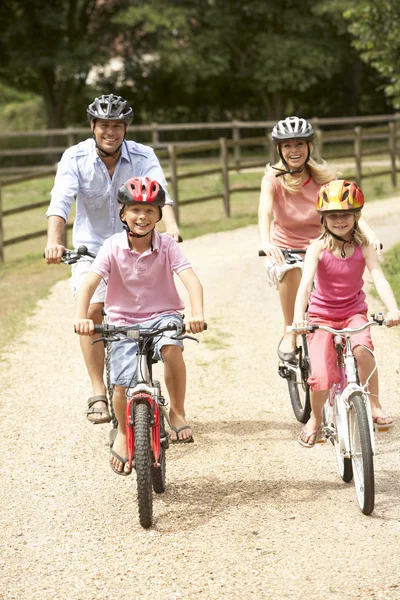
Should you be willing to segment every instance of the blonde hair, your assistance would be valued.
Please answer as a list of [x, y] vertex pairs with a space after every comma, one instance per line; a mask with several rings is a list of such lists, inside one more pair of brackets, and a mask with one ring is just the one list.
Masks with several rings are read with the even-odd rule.
[[[322, 185], [331, 181], [337, 178], [337, 173], [324, 159], [317, 162], [311, 157], [305, 166], [305, 169], [316, 183]], [[304, 182], [301, 181], [301, 178], [296, 178], [289, 174], [284, 174], [276, 180], [280, 182], [281, 186], [291, 193], [295, 193], [299, 192]], [[281, 159], [275, 165], [267, 164], [266, 166], [265, 175], [272, 173], [276, 176], [277, 172], [274, 168], [285, 170], [287, 169]], [[313, 144], [308, 141], [311, 155], [313, 151]]]
[[[362, 246], [369, 245], [369, 241], [367, 237], [363, 231], [359, 228], [358, 223], [361, 217], [361, 211], [357, 211], [359, 212], [353, 213], [355, 218], [354, 223], [352, 234], [352, 242], [357, 245]], [[321, 223], [321, 227], [322, 231], [320, 236], [319, 236], [318, 240], [324, 240], [325, 244], [324, 245], [327, 250], [332, 251], [337, 243], [337, 241], [331, 234], [326, 225], [325, 216], [326, 215], [322, 215]]]

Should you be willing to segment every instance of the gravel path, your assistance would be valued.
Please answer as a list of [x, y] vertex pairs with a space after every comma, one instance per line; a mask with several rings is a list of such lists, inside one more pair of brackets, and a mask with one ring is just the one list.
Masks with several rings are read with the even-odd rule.
[[[309, 451], [296, 444], [299, 427], [291, 412], [285, 383], [277, 374], [276, 346], [280, 337], [281, 319], [277, 293], [265, 284], [262, 260], [257, 258], [258, 238], [256, 226], [210, 235], [185, 242], [184, 249], [205, 286], [208, 329], [198, 345], [187, 341], [185, 353], [189, 374], [187, 412], [195, 434], [196, 444], [170, 448], [167, 455], [168, 485], [166, 493], [154, 499], [155, 527], [145, 532], [138, 524], [134, 477], [116, 477], [108, 466], [108, 426], [91, 426], [84, 417], [84, 407], [89, 388], [76, 337], [72, 332], [72, 304], [67, 281], [57, 283], [48, 299], [40, 303], [23, 336], [11, 344], [2, 362], [0, 415], [1, 473], [0, 599], [9, 600], [144, 600], [158, 598], [162, 600], [333, 599], [400, 599], [400, 576], [398, 553], [400, 538], [400, 426], [377, 437], [376, 478], [376, 510], [370, 518], [360, 514], [353, 486], [344, 484], [337, 474], [333, 449], [326, 444]], [[400, 423], [399, 378], [400, 333], [375, 327], [373, 334], [379, 358], [383, 402]], [[386, 247], [399, 240], [400, 220], [397, 199], [372, 204], [364, 210], [369, 221], [380, 232]], [[370, 299], [370, 308], [377, 308], [376, 300]], [[391, 353], [384, 359], [385, 346]]]

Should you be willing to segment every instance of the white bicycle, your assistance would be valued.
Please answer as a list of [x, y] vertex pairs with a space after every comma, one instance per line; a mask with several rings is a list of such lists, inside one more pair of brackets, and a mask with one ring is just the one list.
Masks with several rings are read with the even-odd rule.
[[[384, 315], [380, 313], [371, 316], [372, 320], [355, 329], [348, 328], [337, 330], [325, 325], [311, 324], [306, 329], [311, 332], [321, 329], [332, 334], [338, 360], [338, 366], [340, 374], [340, 381], [331, 388], [328, 399], [324, 408], [324, 417], [323, 436], [334, 445], [339, 473], [344, 482], [350, 482], [354, 477], [354, 482], [359, 505], [363, 513], [367, 515], [371, 514], [374, 508], [375, 498], [375, 490], [373, 457], [375, 453], [374, 431], [371, 410], [368, 395], [368, 382], [376, 367], [362, 387], [359, 381], [356, 361], [351, 348], [351, 335], [372, 326], [385, 324]], [[297, 331], [288, 326], [288, 331]]]

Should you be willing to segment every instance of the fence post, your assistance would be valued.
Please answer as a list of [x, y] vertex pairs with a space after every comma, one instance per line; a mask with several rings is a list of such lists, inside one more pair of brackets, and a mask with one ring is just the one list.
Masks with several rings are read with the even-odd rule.
[[158, 125], [157, 123], [153, 123], [151, 124], [152, 130], [151, 129], [152, 139], [152, 145], [155, 146], [158, 144], [159, 144], [159, 136]]
[[228, 217], [230, 217], [230, 197], [229, 178], [228, 161], [228, 157], [227, 138], [219, 138], [220, 146], [220, 160], [222, 175], [223, 198], [225, 214]]
[[2, 206], [2, 187], [0, 183], [0, 262], [3, 263], [4, 261], [3, 236], [3, 227]]
[[[233, 149], [234, 159], [235, 164], [237, 172], [240, 172], [241, 160], [241, 148], [239, 144], [235, 144]], [[233, 121], [232, 124], [232, 136], [234, 141], [240, 141], [240, 129], [237, 121]]]
[[354, 150], [356, 173], [356, 182], [359, 187], [361, 187], [362, 179], [362, 150], [361, 143], [362, 139], [361, 134], [361, 127], [357, 125], [354, 129], [355, 138], [354, 136]]
[[391, 174], [392, 186], [396, 188], [397, 182], [396, 159], [397, 147], [397, 143], [396, 139], [397, 135], [397, 122], [395, 121], [389, 123], [389, 148], [391, 164]]
[[75, 135], [71, 129], [72, 128], [67, 128], [66, 132], [67, 134], [67, 141], [68, 147], [75, 145]]
[[172, 198], [174, 203], [173, 207], [177, 223], [179, 226], [179, 204], [178, 185], [177, 162], [177, 158], [176, 145], [172, 144], [168, 146], [168, 150], [170, 169], [171, 193]]

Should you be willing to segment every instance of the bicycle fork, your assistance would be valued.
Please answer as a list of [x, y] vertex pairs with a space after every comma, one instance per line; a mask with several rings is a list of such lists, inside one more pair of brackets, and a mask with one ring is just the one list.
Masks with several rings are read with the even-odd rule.
[[132, 468], [132, 463], [134, 458], [135, 448], [134, 432], [135, 422], [135, 409], [137, 404], [144, 403], [148, 405], [150, 414], [150, 429], [152, 454], [155, 468], [160, 466], [159, 460], [161, 451], [161, 436], [160, 409], [158, 401], [160, 397], [159, 388], [152, 388], [144, 384], [135, 387], [135, 392], [131, 398], [128, 394], [126, 408], [126, 439], [129, 467]]

